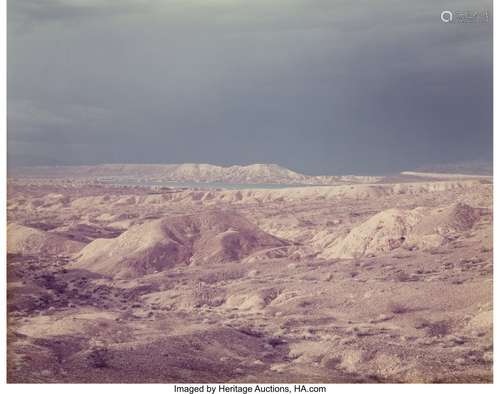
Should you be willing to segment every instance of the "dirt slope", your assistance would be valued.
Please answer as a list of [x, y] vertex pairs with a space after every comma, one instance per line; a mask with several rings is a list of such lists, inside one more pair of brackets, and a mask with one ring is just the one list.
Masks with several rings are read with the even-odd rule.
[[136, 277], [165, 270], [178, 265], [201, 264], [215, 264], [240, 260], [254, 252], [262, 249], [282, 246], [287, 243], [264, 232], [237, 213], [229, 211], [214, 211], [195, 215], [182, 215], [153, 220], [131, 228], [115, 239], [97, 239], [84, 248], [79, 255], [74, 266], [103, 274], [124, 278]]
[[53, 234], [37, 229], [25, 226], [15, 223], [10, 223], [7, 228], [7, 253], [30, 254], [71, 254], [76, 252], [83, 248], [85, 244], [80, 242], [74, 241], [58, 235]]
[[410, 210], [398, 209], [389, 209], [378, 213], [352, 229], [344, 238], [340, 238], [322, 252], [321, 256], [327, 258], [357, 258], [363, 256], [375, 256], [382, 255], [400, 247], [424, 249], [441, 246], [451, 239], [458, 237], [461, 233], [470, 229], [479, 219], [480, 211], [465, 204], [458, 203], [444, 208], [430, 209], [421, 207]]

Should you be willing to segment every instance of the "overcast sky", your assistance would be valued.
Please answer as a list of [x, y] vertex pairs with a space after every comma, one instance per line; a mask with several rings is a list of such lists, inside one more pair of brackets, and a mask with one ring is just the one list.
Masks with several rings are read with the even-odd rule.
[[167, 163], [198, 162], [221, 164], [277, 163], [308, 174], [382, 174], [440, 163], [492, 159], [492, 22], [486, 23], [443, 23], [440, 18], [441, 11], [492, 11], [492, 1], [386, 0], [156, 0], [8, 0], [8, 152], [10, 165], [121, 163]]

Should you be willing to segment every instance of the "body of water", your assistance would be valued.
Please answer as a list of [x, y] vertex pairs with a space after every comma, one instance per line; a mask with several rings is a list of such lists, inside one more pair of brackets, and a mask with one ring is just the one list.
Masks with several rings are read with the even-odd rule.
[[179, 182], [154, 180], [136, 179], [100, 179], [99, 182], [104, 184], [120, 186], [131, 186], [154, 187], [184, 188], [197, 189], [222, 189], [233, 190], [256, 189], [279, 189], [297, 187], [322, 186], [320, 185], [288, 184], [246, 184], [215, 182]]

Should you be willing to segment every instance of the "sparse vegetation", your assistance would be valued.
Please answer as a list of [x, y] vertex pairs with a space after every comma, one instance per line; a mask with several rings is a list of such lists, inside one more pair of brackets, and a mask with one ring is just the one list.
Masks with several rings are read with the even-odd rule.
[[425, 329], [427, 334], [428, 335], [434, 337], [442, 337], [450, 334], [450, 322], [445, 320], [439, 321], [431, 321], [424, 319], [419, 319], [415, 324], [415, 328], [420, 329]]
[[203, 305], [214, 307], [221, 305], [225, 301], [224, 294], [224, 290], [219, 288], [208, 286], [202, 282], [198, 282], [194, 289], [192, 293], [193, 301], [193, 306], [198, 307], [205, 306]]
[[[354, 201], [359, 186], [354, 186], [351, 196], [332, 196], [337, 188], [319, 188], [320, 198], [305, 188], [294, 188], [287, 191], [243, 190], [235, 201], [236, 191], [216, 190], [162, 190], [156, 195], [139, 188], [105, 190], [91, 189], [90, 203], [77, 191], [64, 209], [34, 209], [26, 214], [32, 193], [23, 189], [24, 204], [8, 214], [26, 226], [25, 217], [35, 213], [38, 221], [58, 222], [52, 229], [61, 237], [68, 237], [68, 223], [91, 222], [95, 236], [101, 238], [99, 230], [119, 216], [123, 235], [133, 227], [137, 238], [124, 237], [113, 245], [111, 257], [95, 242], [102, 270], [112, 265], [118, 270], [100, 275], [91, 264], [82, 269], [76, 257], [17, 254], [8, 254], [8, 379], [13, 382], [112, 382], [223, 381], [239, 383], [263, 376], [270, 381], [281, 381], [302, 376], [311, 382], [346, 381], [420, 382], [426, 379], [448, 381], [452, 379], [490, 381], [492, 366], [491, 292], [493, 264], [489, 248], [490, 227], [474, 228], [471, 241], [460, 237], [461, 249], [453, 249], [453, 240], [436, 248], [450, 254], [430, 254], [420, 245], [411, 253], [384, 237], [397, 240], [409, 212], [418, 220], [445, 209], [458, 195], [476, 191], [466, 187], [439, 191], [442, 181], [427, 195], [424, 184], [403, 196], [381, 193], [379, 198], [367, 198], [373, 185], [366, 186]], [[323, 253], [379, 212], [384, 223], [373, 239], [370, 231], [356, 232], [337, 254]], [[420, 235], [410, 227], [403, 231], [409, 242]], [[237, 212], [237, 218], [215, 213], [228, 208]], [[33, 188], [41, 200], [50, 190]], [[328, 229], [323, 223], [334, 218], [340, 221]], [[139, 229], [147, 230], [155, 219], [158, 225], [148, 234]], [[135, 222], [121, 222], [132, 211]], [[361, 211], [361, 216], [350, 218], [349, 211]], [[75, 229], [70, 231], [76, 241], [82, 239]], [[434, 230], [434, 217], [424, 232]], [[276, 247], [276, 237], [288, 245]], [[395, 186], [379, 184], [389, 192]], [[117, 254], [125, 259], [115, 266]], [[230, 228], [219, 223], [234, 221]], [[261, 199], [259, 207], [253, 195]]]
[[217, 270], [219, 271], [209, 272], [204, 274], [200, 276], [199, 281], [208, 284], [214, 284], [219, 282], [237, 280], [242, 278], [245, 276], [245, 272], [242, 270]]
[[408, 313], [410, 310], [410, 308], [404, 304], [396, 302], [390, 302], [387, 308], [389, 312], [396, 314], [401, 314]]
[[397, 272], [395, 276], [395, 280], [399, 282], [408, 282], [416, 280], [407, 273], [402, 271], [398, 272]]
[[88, 356], [88, 360], [91, 367], [96, 368], [107, 368], [111, 359], [108, 348], [102, 347], [94, 347], [90, 352]]

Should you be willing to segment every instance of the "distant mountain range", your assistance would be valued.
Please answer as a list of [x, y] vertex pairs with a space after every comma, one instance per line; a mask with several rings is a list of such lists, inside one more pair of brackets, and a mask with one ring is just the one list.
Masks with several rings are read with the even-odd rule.
[[236, 165], [226, 167], [208, 164], [197, 164], [189, 163], [187, 164], [111, 164], [76, 166], [41, 166], [9, 168], [9, 176], [29, 178], [89, 178], [101, 180], [108, 178], [136, 178], [162, 181], [211, 183], [216, 182], [232, 184], [280, 184], [331, 185], [345, 183], [371, 183], [379, 181], [382, 177], [370, 176], [310, 176], [299, 173], [275, 164], [253, 164], [244, 166]]

